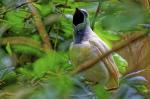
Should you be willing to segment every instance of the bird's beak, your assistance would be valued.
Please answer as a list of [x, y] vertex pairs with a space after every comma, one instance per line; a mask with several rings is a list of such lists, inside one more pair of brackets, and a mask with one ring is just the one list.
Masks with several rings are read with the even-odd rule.
[[78, 8], [76, 8], [76, 11], [80, 11], [80, 9]]
[[78, 8], [76, 8], [76, 11], [80, 9]]
[[82, 13], [80, 9], [78, 8], [76, 8], [75, 13]]
[[75, 26], [83, 22], [84, 18], [84, 16], [82, 12], [79, 8], [76, 8], [75, 12], [73, 16], [73, 23]]

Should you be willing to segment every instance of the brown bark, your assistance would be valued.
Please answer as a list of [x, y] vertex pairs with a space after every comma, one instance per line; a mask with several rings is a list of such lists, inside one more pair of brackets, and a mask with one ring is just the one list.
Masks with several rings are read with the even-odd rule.
[[[43, 48], [46, 50], [44, 51], [48, 51], [53, 48], [52, 47], [52, 46], [49, 39], [48, 33], [47, 33], [44, 25], [42, 21], [41, 16], [40, 16], [38, 11], [37, 10], [33, 5], [32, 3], [28, 3], [28, 6], [31, 11], [32, 14], [34, 18], [37, 29], [40, 35], [43, 42]], [[32, 0], [25, 0], [28, 2], [32, 2]]]

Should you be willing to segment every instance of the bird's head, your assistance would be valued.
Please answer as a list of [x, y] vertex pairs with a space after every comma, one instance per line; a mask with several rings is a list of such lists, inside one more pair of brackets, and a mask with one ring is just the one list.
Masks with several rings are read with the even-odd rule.
[[82, 9], [76, 8], [75, 12], [73, 16], [73, 25], [75, 29], [79, 30], [84, 29], [88, 24], [89, 26], [88, 14], [86, 10]]

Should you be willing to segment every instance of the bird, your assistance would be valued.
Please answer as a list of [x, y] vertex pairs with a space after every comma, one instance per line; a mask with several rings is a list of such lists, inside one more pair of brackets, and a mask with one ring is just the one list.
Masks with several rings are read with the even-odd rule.
[[[105, 43], [104, 41], [100, 39], [96, 33], [91, 29], [89, 20], [89, 16], [88, 12], [84, 9], [82, 9], [76, 8], [73, 17], [73, 22], [72, 22], [74, 30], [73, 37], [74, 37], [73, 41], [70, 45], [69, 52], [70, 60], [73, 65], [75, 68], [85, 62], [93, 59], [96, 57], [98, 57], [108, 52], [110, 49]], [[117, 87], [118, 86], [119, 74], [120, 76], [119, 71], [113, 59], [112, 54], [110, 54], [95, 64], [95, 65], [88, 69], [83, 71], [80, 73], [86, 81], [92, 82], [93, 84], [97, 84], [97, 83], [103, 86], [103, 85], [108, 87], [109, 88]]]

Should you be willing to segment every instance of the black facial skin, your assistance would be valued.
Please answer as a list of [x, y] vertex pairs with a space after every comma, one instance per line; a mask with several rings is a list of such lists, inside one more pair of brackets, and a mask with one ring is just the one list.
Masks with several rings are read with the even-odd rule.
[[[83, 23], [85, 18], [89, 17], [88, 16], [87, 12], [84, 10], [76, 8], [76, 10], [73, 17], [73, 24], [76, 26], [79, 24]], [[85, 36], [84, 32], [85, 34], [85, 28], [84, 28], [82, 29], [81, 29], [77, 31], [76, 30], [74, 35], [75, 37], [75, 44], [81, 44], [84, 36]]]
[[76, 10], [73, 16], [73, 24], [76, 26], [84, 21], [84, 14], [82, 13], [80, 9], [76, 8]]

